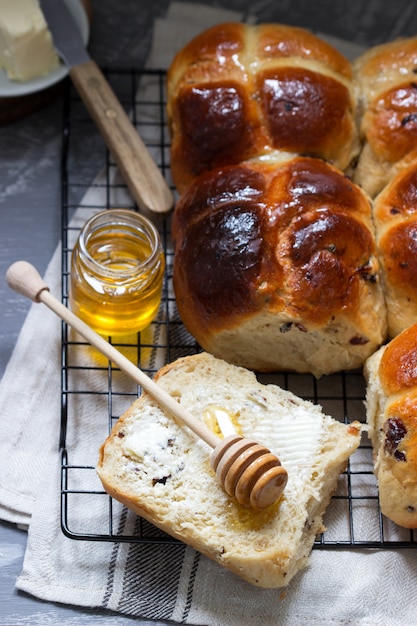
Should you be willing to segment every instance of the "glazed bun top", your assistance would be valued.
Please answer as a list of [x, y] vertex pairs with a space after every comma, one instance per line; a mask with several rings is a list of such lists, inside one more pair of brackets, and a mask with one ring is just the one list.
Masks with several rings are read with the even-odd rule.
[[361, 286], [376, 279], [375, 247], [372, 231], [369, 200], [366, 194], [339, 171], [320, 160], [304, 156], [272, 163], [253, 162], [217, 169], [203, 175], [189, 187], [178, 202], [173, 220], [172, 229], [176, 255], [176, 290], [178, 300], [189, 300], [183, 314], [188, 318], [195, 316], [201, 326], [210, 320], [209, 329], [233, 322], [264, 308], [277, 311], [285, 310], [287, 315], [316, 327], [328, 320], [337, 313], [356, 314]]
[[417, 37], [408, 39], [400, 39], [373, 47], [356, 60], [354, 64], [354, 72], [361, 96], [362, 132], [372, 151], [379, 159], [392, 163], [398, 162], [417, 147]]
[[199, 173], [224, 165], [239, 163], [248, 159], [270, 153], [274, 150], [323, 158], [342, 170], [347, 168], [359, 151], [359, 146], [354, 118], [355, 104], [351, 63], [329, 44], [304, 29], [276, 24], [248, 25], [240, 23], [226, 23], [208, 29], [195, 38], [175, 56], [168, 73], [168, 114], [171, 136], [171, 167], [174, 183], [181, 193]]
[[387, 396], [394, 396], [405, 393], [409, 395], [411, 391], [415, 392], [411, 395], [417, 396], [417, 324], [414, 324], [402, 332], [388, 343], [383, 353], [379, 366], [379, 375], [383, 393]]

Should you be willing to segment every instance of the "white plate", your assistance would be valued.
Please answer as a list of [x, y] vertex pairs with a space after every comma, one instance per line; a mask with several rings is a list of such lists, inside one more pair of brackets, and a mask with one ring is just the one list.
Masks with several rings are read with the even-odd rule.
[[[0, 97], [13, 97], [26, 95], [43, 90], [55, 84], [63, 79], [68, 73], [68, 69], [61, 62], [60, 66], [55, 69], [48, 74], [39, 78], [23, 82], [11, 81], [4, 70], [0, 70]], [[89, 22], [83, 5], [81, 0], [64, 0], [79, 28], [84, 44], [88, 44], [89, 32]]]

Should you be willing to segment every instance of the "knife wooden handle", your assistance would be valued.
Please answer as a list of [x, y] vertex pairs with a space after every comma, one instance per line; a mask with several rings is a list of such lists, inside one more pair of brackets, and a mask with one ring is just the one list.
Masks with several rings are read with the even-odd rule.
[[100, 69], [94, 61], [90, 61], [72, 67], [69, 72], [73, 83], [82, 100], [104, 139], [131, 193], [133, 198], [141, 209], [158, 213], [165, 213], [171, 209], [174, 202], [172, 193], [162, 174], [119, 101]]

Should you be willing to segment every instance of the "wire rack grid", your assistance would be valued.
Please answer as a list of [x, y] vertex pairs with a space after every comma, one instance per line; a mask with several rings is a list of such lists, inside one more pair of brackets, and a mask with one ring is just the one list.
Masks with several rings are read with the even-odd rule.
[[[128, 511], [104, 492], [95, 474], [97, 451], [117, 419], [140, 393], [140, 389], [126, 382], [121, 372], [104, 359], [91, 358], [88, 346], [63, 323], [62, 328], [61, 376], [62, 390], [60, 439], [61, 459], [61, 526], [64, 534], [73, 539], [95, 541], [166, 543], [179, 543], [141, 518], [127, 524]], [[64, 101], [62, 155], [62, 293], [64, 305], [68, 303], [68, 286], [71, 250], [80, 228], [91, 212], [114, 207], [135, 208], [122, 180], [118, 178], [117, 169], [75, 91], [68, 81]], [[350, 459], [347, 469], [341, 476], [325, 517], [326, 530], [315, 540], [314, 549], [361, 548], [408, 548], [417, 546], [415, 532], [397, 527], [382, 516], [379, 508], [377, 484], [372, 469], [372, 448], [365, 434], [360, 448]], [[114, 344], [149, 375], [153, 376], [159, 367], [180, 357], [199, 352], [199, 346], [185, 329], [177, 312], [172, 285], [172, 266], [173, 256], [170, 240], [170, 217], [158, 217], [156, 222], [161, 235], [166, 261], [166, 268], [161, 306], [157, 316], [148, 330]], [[103, 71], [172, 188], [169, 169], [169, 135], [166, 123], [165, 108], [166, 100], [164, 71], [113, 69]], [[361, 371], [339, 373], [316, 380], [313, 376], [285, 372], [272, 375], [259, 375], [260, 382], [273, 382], [305, 399], [320, 404], [326, 413], [346, 423], [356, 420], [365, 423], [365, 383]], [[78, 418], [93, 404], [100, 407], [100, 421], [86, 444], [77, 439]], [[94, 527], [84, 527], [82, 511], [93, 505], [98, 506], [101, 512]], [[91, 170], [91, 163], [102, 163], [100, 173]], [[79, 455], [77, 446], [84, 449]]]

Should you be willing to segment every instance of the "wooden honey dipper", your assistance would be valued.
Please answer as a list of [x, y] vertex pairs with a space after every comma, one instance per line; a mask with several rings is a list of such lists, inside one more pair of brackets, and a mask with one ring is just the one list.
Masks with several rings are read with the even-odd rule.
[[[203, 423], [190, 413], [148, 376], [138, 368], [114, 347], [53, 296], [37, 271], [32, 265], [24, 261], [18, 261], [10, 266], [6, 274], [6, 280], [10, 288], [35, 302], [42, 302], [102, 353], [136, 382], [179, 422], [185, 425], [208, 444], [213, 450], [210, 457], [211, 465], [220, 483], [228, 494], [235, 497], [240, 504], [258, 509], [264, 509], [277, 501], [284, 490], [288, 479], [287, 471], [282, 467], [279, 459], [264, 446], [233, 432], [223, 438], [219, 437]], [[222, 423], [219, 415], [219, 426], [223, 432]]]

